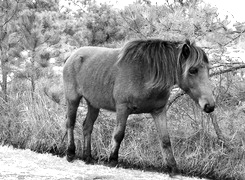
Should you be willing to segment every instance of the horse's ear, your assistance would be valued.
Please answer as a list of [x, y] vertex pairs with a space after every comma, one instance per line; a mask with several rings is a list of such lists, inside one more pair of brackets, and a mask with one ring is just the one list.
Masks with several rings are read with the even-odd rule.
[[185, 43], [182, 48], [182, 53], [185, 59], [187, 59], [189, 57], [190, 53], [190, 44], [188, 43], [190, 43], [188, 39], [188, 42]]
[[191, 43], [189, 39], [187, 39], [186, 38], [185, 43], [190, 46]]

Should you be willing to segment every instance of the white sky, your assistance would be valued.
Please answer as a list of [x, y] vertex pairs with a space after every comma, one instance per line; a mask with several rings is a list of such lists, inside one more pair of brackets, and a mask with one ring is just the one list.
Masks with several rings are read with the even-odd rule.
[[204, 0], [204, 2], [206, 2], [212, 5], [217, 7], [221, 15], [222, 14], [228, 14], [233, 16], [236, 21], [241, 22], [245, 22], [245, 1], [243, 0], [228, 0], [230, 1], [226, 0]]
[[[229, 17], [234, 17], [233, 21], [244, 22], [245, 22], [245, 1], [243, 0], [202, 0], [205, 2], [217, 7], [220, 14], [221, 15], [229, 15]], [[95, 0], [98, 2], [110, 2], [110, 4], [114, 4], [116, 8], [123, 8], [124, 6], [133, 2], [133, 0]], [[167, 1], [163, 0], [151, 0], [152, 4], [154, 4], [157, 2], [159, 5]]]

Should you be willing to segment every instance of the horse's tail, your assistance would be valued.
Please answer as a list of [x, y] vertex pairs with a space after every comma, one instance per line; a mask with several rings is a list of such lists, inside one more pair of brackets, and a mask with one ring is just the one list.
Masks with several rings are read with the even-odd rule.
[[73, 53], [69, 52], [66, 52], [68, 53], [65, 53], [63, 58], [64, 60], [63, 64], [64, 63], [65, 64], [67, 60], [71, 55]]
[[48, 99], [50, 99], [55, 102], [59, 104], [60, 104], [61, 100], [60, 96], [59, 98], [59, 93], [55, 92], [51, 92], [53, 91], [47, 87], [44, 87], [43, 90], [46, 96], [50, 98]]
[[63, 83], [61, 82], [57, 83], [48, 83], [43, 89], [44, 94], [50, 99], [55, 102], [61, 105], [65, 105], [65, 101], [63, 87]]
[[[62, 75], [58, 75], [58, 77], [53, 77], [52, 80], [47, 83], [43, 89], [44, 94], [50, 99], [55, 102], [62, 105], [65, 105], [65, 97], [63, 88], [63, 84]], [[67, 60], [71, 55], [73, 53], [69, 52], [68, 52], [63, 54], [63, 64], [65, 64]]]

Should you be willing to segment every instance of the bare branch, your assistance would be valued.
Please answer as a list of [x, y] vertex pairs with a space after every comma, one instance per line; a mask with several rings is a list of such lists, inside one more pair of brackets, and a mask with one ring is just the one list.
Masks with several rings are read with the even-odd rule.
[[226, 148], [230, 149], [231, 148], [231, 144], [227, 138], [226, 139], [222, 132], [219, 126], [217, 120], [217, 116], [213, 113], [212, 113], [208, 114], [208, 115], [211, 120], [214, 127], [214, 129], [218, 138], [223, 144]]
[[245, 64], [237, 66], [235, 66], [224, 70], [220, 70], [216, 72], [211, 73], [210, 76], [210, 77], [223, 74], [226, 73], [234, 71], [245, 68]]
[[213, 69], [223, 67], [234, 67], [234, 65], [244, 65], [244, 63], [236, 62], [232, 62], [234, 63], [222, 63], [212, 66], [211, 69]]
[[78, 10], [82, 10], [85, 14], [86, 12], [82, 6], [77, 2], [75, 0], [71, 0], [72, 3], [80, 9]]
[[168, 101], [167, 108], [169, 109], [174, 102], [185, 94], [185, 93], [182, 89], [181, 92], [177, 93], [172, 99]]

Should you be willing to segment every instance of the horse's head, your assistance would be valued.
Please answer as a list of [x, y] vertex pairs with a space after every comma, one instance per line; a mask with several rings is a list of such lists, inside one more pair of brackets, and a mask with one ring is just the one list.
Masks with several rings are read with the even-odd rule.
[[179, 87], [185, 91], [195, 102], [199, 104], [202, 109], [207, 113], [213, 112], [215, 105], [211, 83], [209, 77], [209, 65], [207, 56], [204, 51], [200, 48], [193, 45], [188, 41], [186, 41], [186, 43], [182, 46], [181, 47], [179, 57], [179, 67], [180, 71], [178, 79], [178, 83]]

